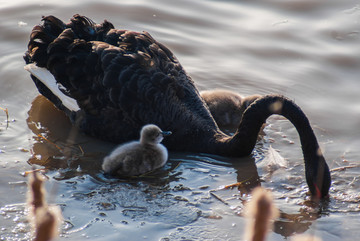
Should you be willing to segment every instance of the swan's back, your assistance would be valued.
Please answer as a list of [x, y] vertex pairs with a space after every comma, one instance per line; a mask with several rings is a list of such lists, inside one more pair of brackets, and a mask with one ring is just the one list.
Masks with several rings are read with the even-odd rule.
[[[192, 145], [193, 141], [187, 141], [183, 138], [195, 140], [207, 134], [208, 130], [216, 130], [217, 128], [206, 106], [203, 102], [194, 84], [170, 50], [153, 39], [149, 34], [123, 30], [116, 30], [111, 23], [107, 22], [97, 25], [86, 17], [75, 15], [67, 25], [53, 16], [44, 17], [42, 25], [35, 26], [31, 34], [28, 50], [25, 56], [26, 63], [34, 63], [38, 66], [47, 68], [52, 74], [60, 85], [64, 94], [76, 100], [81, 110], [75, 113], [67, 111], [73, 122], [77, 124], [82, 130], [91, 135], [119, 143], [138, 138], [140, 128], [147, 123], [154, 123], [162, 129], [171, 129], [173, 133], [165, 142], [168, 148], [181, 150], [186, 149], [174, 140], [182, 138], [184, 145]], [[40, 92], [53, 102], [61, 109], [66, 109], [44, 84], [34, 76], [32, 77]]]

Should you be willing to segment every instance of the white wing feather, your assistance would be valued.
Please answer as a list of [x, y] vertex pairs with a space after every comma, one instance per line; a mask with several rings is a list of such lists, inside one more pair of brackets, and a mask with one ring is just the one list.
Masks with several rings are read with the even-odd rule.
[[65, 94], [60, 91], [59, 86], [56, 82], [56, 81], [53, 75], [45, 68], [43, 68], [39, 67], [32, 63], [25, 66], [24, 69], [28, 71], [33, 75], [37, 77], [46, 87], [50, 89], [52, 93], [58, 97], [62, 102], [63, 105], [68, 109], [72, 111], [76, 111], [80, 110], [80, 109], [75, 99], [65, 95]]
[[271, 146], [270, 146], [266, 156], [264, 158], [259, 166], [267, 168], [270, 171], [274, 171], [280, 168], [287, 168], [288, 166], [288, 164], [284, 157], [283, 157]]

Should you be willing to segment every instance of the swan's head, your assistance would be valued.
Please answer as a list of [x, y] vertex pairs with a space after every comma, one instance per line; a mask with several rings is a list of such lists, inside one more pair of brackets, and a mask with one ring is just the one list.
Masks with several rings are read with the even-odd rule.
[[164, 137], [169, 135], [172, 134], [170, 131], [163, 131], [157, 126], [152, 124], [148, 124], [143, 127], [140, 133], [140, 142], [143, 144], [150, 144], [154, 145], [158, 144], [162, 141]]
[[329, 168], [322, 154], [320, 152], [316, 158], [308, 165], [305, 165], [306, 179], [307, 182], [311, 193], [314, 197], [320, 198], [324, 198], [328, 196], [330, 187], [331, 185], [331, 177]]

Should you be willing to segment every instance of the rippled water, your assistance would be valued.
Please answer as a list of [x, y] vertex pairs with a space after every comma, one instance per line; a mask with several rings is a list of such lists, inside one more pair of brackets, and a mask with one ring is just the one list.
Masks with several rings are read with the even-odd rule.
[[[326, 240], [352, 240], [359, 235], [360, 188], [360, 96], [360, 6], [358, 1], [316, 0], [224, 1], [190, 1], [140, 0], [106, 1], [46, 1], [0, 1], [0, 107], [9, 109], [9, 117], [0, 109], [0, 212], [1, 240], [29, 240], [29, 226], [26, 220], [25, 200], [27, 179], [21, 174], [34, 166], [47, 169], [48, 200], [61, 206], [64, 218], [60, 240], [130, 240], [167, 240], [203, 240], [207, 239], [228, 240], [242, 240], [245, 220], [242, 216], [243, 203], [248, 199], [248, 190], [262, 180], [261, 185], [272, 191], [282, 214], [268, 240], [284, 240], [295, 232], [314, 234]], [[251, 157], [240, 159], [232, 159], [196, 153], [170, 153], [170, 159], [165, 168], [146, 178], [129, 180], [106, 179], [100, 172], [101, 159], [114, 145], [86, 137], [72, 128], [65, 116], [40, 96], [29, 76], [23, 69], [24, 63], [22, 59], [32, 27], [39, 23], [41, 15], [53, 14], [66, 21], [75, 13], [84, 14], [99, 22], [106, 18], [117, 27], [140, 31], [145, 30], [173, 51], [200, 89], [224, 88], [234, 90], [244, 95], [278, 93], [288, 96], [301, 106], [310, 119], [332, 172], [333, 182], [329, 201], [314, 209], [307, 200], [302, 157], [296, 130], [285, 120], [277, 117], [271, 118]], [[288, 161], [288, 167], [271, 172], [262, 165], [271, 145]], [[223, 190], [218, 187], [244, 180], [248, 184], [241, 190]]]

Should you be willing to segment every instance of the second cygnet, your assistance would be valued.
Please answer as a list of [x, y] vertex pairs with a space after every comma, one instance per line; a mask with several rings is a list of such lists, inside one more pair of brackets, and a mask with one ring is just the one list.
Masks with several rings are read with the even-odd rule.
[[202, 91], [200, 94], [207, 104], [212, 115], [219, 127], [238, 127], [243, 113], [249, 105], [262, 96], [258, 95], [253, 95], [244, 97], [232, 91], [221, 89], [210, 90]]

